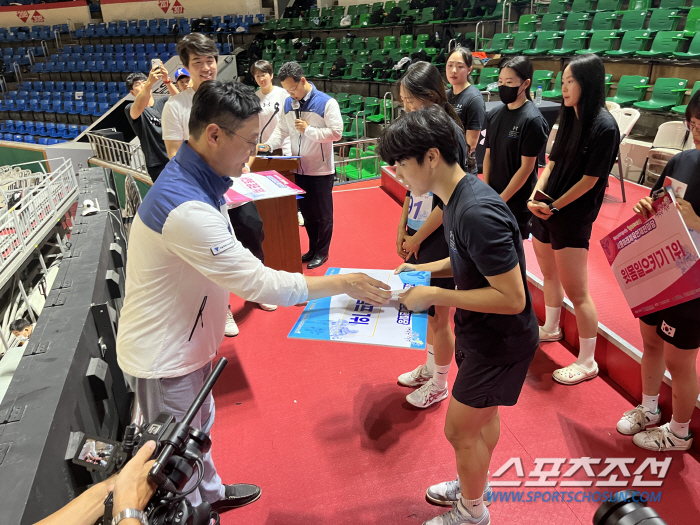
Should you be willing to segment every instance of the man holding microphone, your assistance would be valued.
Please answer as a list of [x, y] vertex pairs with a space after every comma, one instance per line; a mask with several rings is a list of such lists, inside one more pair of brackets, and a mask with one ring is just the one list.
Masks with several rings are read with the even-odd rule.
[[328, 95], [317, 90], [315, 86], [306, 80], [302, 67], [296, 62], [291, 61], [282, 65], [278, 74], [282, 86], [290, 96], [286, 99], [281, 116], [275, 129], [267, 143], [258, 145], [259, 151], [270, 152], [280, 147], [287, 136], [291, 142], [292, 154], [302, 157], [295, 173], [295, 183], [306, 192], [299, 204], [309, 240], [309, 251], [302, 255], [302, 262], [308, 262], [307, 268], [312, 269], [323, 265], [328, 259], [329, 250], [333, 229], [333, 209], [332, 190], [335, 176], [333, 142], [341, 139], [343, 127], [342, 117], [337, 101]]

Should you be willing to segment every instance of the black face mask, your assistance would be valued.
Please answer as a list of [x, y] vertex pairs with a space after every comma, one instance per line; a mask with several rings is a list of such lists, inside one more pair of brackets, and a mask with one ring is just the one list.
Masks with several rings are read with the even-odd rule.
[[499, 85], [498, 88], [499, 96], [501, 100], [504, 104], [508, 104], [512, 103], [516, 101], [519, 95], [518, 91], [521, 86], [513, 86]]

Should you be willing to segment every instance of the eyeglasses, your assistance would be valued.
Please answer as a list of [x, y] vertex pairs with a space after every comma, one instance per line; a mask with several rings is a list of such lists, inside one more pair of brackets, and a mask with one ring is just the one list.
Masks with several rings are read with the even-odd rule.
[[685, 121], [685, 126], [688, 131], [693, 132], [695, 131], [700, 132], [700, 125], [694, 124], [689, 121]]
[[286, 90], [288, 94], [292, 95], [298, 91], [301, 81], [302, 80], [300, 80], [295, 87], [291, 90]]
[[236, 136], [248, 143], [251, 148], [251, 149], [256, 148], [258, 144], [257, 141], [250, 141], [245, 138], [244, 137], [225, 127], [218, 124], [219, 128], [220, 128], [224, 130], [228, 133]]

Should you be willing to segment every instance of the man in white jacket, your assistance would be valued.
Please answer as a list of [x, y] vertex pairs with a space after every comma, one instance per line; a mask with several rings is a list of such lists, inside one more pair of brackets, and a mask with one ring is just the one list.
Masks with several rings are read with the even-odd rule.
[[292, 155], [301, 155], [300, 164], [295, 175], [295, 183], [306, 192], [299, 202], [300, 210], [304, 218], [306, 231], [309, 238], [309, 251], [302, 256], [302, 262], [307, 262], [309, 270], [318, 267], [327, 262], [333, 229], [333, 209], [332, 190], [335, 176], [333, 143], [342, 137], [343, 125], [341, 112], [337, 101], [328, 95], [317, 90], [315, 86], [306, 80], [302, 67], [296, 62], [287, 62], [280, 67], [278, 76], [283, 88], [291, 95], [285, 102], [282, 114], [275, 129], [267, 143], [259, 145], [259, 150], [269, 152], [280, 147], [287, 136], [291, 139]]
[[[128, 249], [125, 298], [117, 341], [118, 362], [135, 394], [146, 421], [152, 421], [161, 412], [169, 412], [180, 421], [212, 369], [212, 362], [223, 339], [229, 293], [234, 293], [249, 301], [291, 306], [312, 299], [344, 293], [373, 305], [384, 304], [390, 299], [389, 286], [363, 274], [310, 277], [269, 269], [236, 239], [224, 203], [223, 195], [232, 183], [230, 177], [239, 177], [251, 153], [257, 145], [259, 100], [249, 88], [237, 82], [229, 83], [211, 81], [202, 84], [194, 95], [189, 124], [189, 140], [183, 143], [140, 205], [131, 229]], [[212, 460], [210, 452], [203, 457], [204, 472], [201, 484], [189, 497], [194, 506], [208, 500], [214, 510], [221, 512], [253, 502], [260, 496], [260, 489], [253, 484], [223, 485]], [[192, 424], [208, 434], [214, 422], [214, 401], [210, 394]]]

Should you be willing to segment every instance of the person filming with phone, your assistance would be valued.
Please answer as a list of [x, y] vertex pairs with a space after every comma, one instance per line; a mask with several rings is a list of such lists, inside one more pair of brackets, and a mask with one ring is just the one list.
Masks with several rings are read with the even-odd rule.
[[155, 100], [152, 93], [153, 88], [161, 79], [171, 95], [177, 95], [178, 91], [168, 75], [167, 71], [160, 60], [154, 60], [148, 77], [142, 73], [131, 73], [126, 80], [126, 85], [130, 92], [135, 98], [134, 102], [127, 105], [125, 111], [133, 130], [138, 137], [145, 157], [147, 170], [154, 183], [169, 160], [162, 136], [161, 116], [164, 105], [170, 97], [164, 96]]

